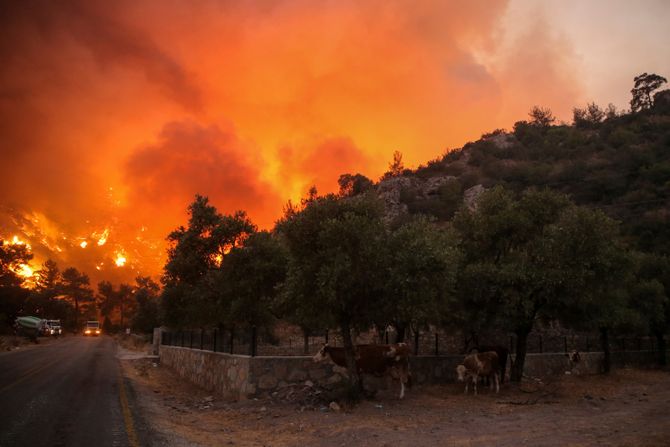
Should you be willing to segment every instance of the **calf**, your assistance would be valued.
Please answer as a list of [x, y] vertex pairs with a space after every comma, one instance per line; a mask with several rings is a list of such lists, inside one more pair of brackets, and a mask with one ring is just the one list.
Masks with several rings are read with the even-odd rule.
[[[399, 380], [401, 386], [400, 395], [400, 399], [404, 398], [405, 385], [411, 388], [411, 374], [409, 370], [409, 347], [404, 343], [399, 343], [390, 345], [359, 345], [355, 346], [355, 359], [357, 371], [361, 374], [371, 374], [378, 377], [389, 375], [393, 378]], [[332, 347], [325, 343], [320, 351], [312, 358], [316, 362], [324, 361], [328, 357], [336, 364], [346, 368], [346, 361], [344, 347]]]
[[[456, 371], [458, 375], [458, 380], [466, 383], [465, 390], [466, 395], [468, 391], [469, 382], [472, 381], [474, 385], [474, 394], [477, 395], [477, 384], [479, 377], [493, 377], [496, 387], [496, 393], [499, 393], [499, 364], [498, 355], [493, 351], [478, 353], [471, 354], [465, 357], [463, 363], [457, 366]], [[491, 382], [491, 389], [493, 389], [493, 382]]]

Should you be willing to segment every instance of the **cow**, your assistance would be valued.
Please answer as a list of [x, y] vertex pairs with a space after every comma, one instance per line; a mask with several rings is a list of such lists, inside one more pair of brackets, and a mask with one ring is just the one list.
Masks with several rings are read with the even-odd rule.
[[468, 355], [464, 358], [463, 363], [458, 365], [456, 369], [459, 381], [466, 383], [465, 390], [466, 395], [468, 391], [469, 382], [472, 381], [474, 385], [474, 394], [477, 395], [477, 384], [479, 377], [493, 377], [493, 381], [490, 386], [492, 390], [494, 382], [496, 386], [496, 393], [499, 393], [499, 361], [497, 353], [493, 351], [477, 353]]
[[506, 374], [506, 369], [508, 358], [509, 353], [508, 349], [502, 346], [496, 345], [481, 345], [471, 349], [470, 352], [471, 354], [475, 352], [485, 352], [494, 351], [498, 355], [499, 371], [499, 376], [501, 384], [505, 382]]
[[[370, 374], [379, 377], [390, 375], [391, 377], [400, 381], [400, 399], [404, 398], [405, 386], [411, 387], [411, 374], [409, 370], [409, 361], [410, 349], [406, 343], [397, 343], [388, 345], [384, 344], [376, 345], [372, 344], [368, 345], [355, 345], [355, 357], [356, 367], [359, 374]], [[313, 358], [313, 362], [320, 362], [330, 358], [336, 365], [347, 368], [344, 347], [334, 347], [330, 346], [326, 343]]]
[[574, 350], [565, 354], [568, 359], [569, 367], [569, 371], [566, 371], [566, 374], [573, 374], [571, 373], [579, 374], [579, 365], [581, 361], [581, 356], [579, 351]]

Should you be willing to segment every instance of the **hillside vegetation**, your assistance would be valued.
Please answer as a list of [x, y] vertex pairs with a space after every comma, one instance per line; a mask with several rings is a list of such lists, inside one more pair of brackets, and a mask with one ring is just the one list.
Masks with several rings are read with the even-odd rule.
[[[463, 201], [464, 192], [478, 184], [487, 189], [499, 184], [518, 193], [529, 188], [547, 188], [567, 194], [575, 204], [600, 209], [613, 218], [622, 222], [625, 232], [636, 247], [642, 250], [665, 254], [670, 253], [669, 215], [670, 166], [670, 90], [656, 94], [657, 100], [653, 107], [634, 113], [619, 114], [614, 111], [595, 113], [595, 118], [578, 120], [572, 125], [563, 124], [555, 125], [539, 123], [533, 120], [516, 122], [512, 131], [497, 130], [415, 170], [403, 170], [401, 175], [410, 181], [401, 182], [399, 198], [410, 214], [428, 214], [440, 220], [450, 220]], [[424, 187], [427, 183], [440, 186], [427, 194]], [[577, 118], [580, 110], [576, 109], [575, 114]]]

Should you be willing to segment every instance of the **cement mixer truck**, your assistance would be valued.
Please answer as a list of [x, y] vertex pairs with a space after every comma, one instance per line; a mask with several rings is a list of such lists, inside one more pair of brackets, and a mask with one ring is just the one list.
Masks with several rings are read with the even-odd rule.
[[36, 343], [38, 335], [43, 332], [46, 327], [46, 320], [37, 317], [31, 316], [24, 316], [16, 318], [15, 323], [15, 328], [18, 335], [22, 335], [26, 336]]

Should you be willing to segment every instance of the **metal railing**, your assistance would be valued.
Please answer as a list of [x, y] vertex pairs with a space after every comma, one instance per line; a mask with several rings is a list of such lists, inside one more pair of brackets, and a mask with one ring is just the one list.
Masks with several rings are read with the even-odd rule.
[[[232, 354], [256, 356], [298, 356], [315, 354], [325, 342], [333, 346], [342, 346], [341, 338], [335, 332], [323, 331], [317, 335], [303, 336], [274, 336], [262, 335], [253, 328], [229, 328], [201, 329], [174, 331], [163, 331], [161, 335], [161, 344], [168, 346], [176, 346]], [[532, 332], [527, 339], [527, 353], [565, 353], [575, 350], [582, 352], [602, 351], [600, 337], [596, 334], [552, 335]], [[462, 354], [474, 345], [464, 343], [462, 336], [450, 334], [444, 330], [411, 332], [404, 341], [411, 346], [414, 355], [434, 356]], [[642, 351], [657, 351], [657, 338], [645, 336], [611, 336], [609, 349], [613, 352]], [[512, 355], [516, 353], [516, 335], [500, 335], [479, 340], [480, 345], [498, 345], [506, 347]], [[357, 343], [393, 343], [398, 340], [394, 333], [377, 334], [372, 332], [360, 335], [356, 339]]]

